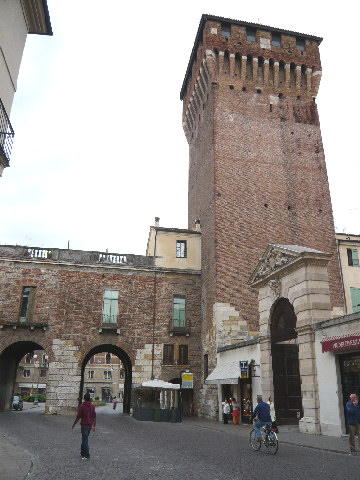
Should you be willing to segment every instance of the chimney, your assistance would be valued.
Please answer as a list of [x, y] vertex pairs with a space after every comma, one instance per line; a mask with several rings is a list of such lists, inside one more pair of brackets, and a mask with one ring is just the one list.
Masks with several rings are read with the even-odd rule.
[[160, 217], [155, 217], [155, 227], [159, 227], [159, 225]]
[[201, 228], [200, 219], [196, 219], [195, 222], [195, 229], [197, 232], [201, 232]]

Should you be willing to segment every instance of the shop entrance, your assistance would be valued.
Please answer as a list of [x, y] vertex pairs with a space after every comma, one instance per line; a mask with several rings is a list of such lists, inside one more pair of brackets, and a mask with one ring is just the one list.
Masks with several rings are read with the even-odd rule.
[[271, 343], [275, 407], [276, 417], [278, 424], [298, 424], [302, 411], [301, 386], [299, 366], [298, 346], [296, 342], [297, 337], [296, 326], [296, 316], [293, 307], [287, 299], [283, 298], [278, 301], [273, 310], [271, 321]]
[[249, 378], [240, 380], [241, 404], [241, 423], [251, 423], [251, 415], [253, 410], [252, 401], [252, 388], [251, 377]]
[[[341, 376], [342, 390], [343, 401], [344, 415], [346, 420], [346, 404], [349, 400], [350, 394], [355, 393], [359, 399], [360, 389], [360, 353], [352, 353], [348, 354], [339, 355], [339, 360]], [[346, 433], [349, 433], [348, 429], [348, 425], [346, 423]]]

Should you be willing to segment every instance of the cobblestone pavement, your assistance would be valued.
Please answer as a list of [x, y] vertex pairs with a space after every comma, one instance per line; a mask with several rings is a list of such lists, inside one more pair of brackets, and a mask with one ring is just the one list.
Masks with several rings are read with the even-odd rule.
[[[251, 451], [248, 440], [248, 429], [244, 427], [225, 429], [210, 428], [204, 424], [186, 422], [178, 424], [137, 421], [107, 407], [98, 409], [97, 429], [89, 438], [91, 461], [83, 461], [79, 455], [81, 438], [79, 426], [71, 430], [73, 418], [65, 416], [43, 415], [41, 408], [20, 412], [7, 412], [0, 415], [0, 440], [10, 442], [17, 452], [19, 460], [29, 458], [31, 471], [27, 478], [31, 480], [146, 480], [165, 479], [228, 480], [277, 479], [282, 478], [290, 480], [327, 479], [345, 480], [357, 478], [360, 465], [360, 457], [354, 457], [344, 454], [282, 443], [276, 456], [268, 455], [263, 447], [259, 452]], [[25, 476], [6, 477], [0, 463], [0, 480], [22, 480]], [[15, 461], [10, 455], [7, 461]], [[4, 462], [4, 454], [0, 460]]]

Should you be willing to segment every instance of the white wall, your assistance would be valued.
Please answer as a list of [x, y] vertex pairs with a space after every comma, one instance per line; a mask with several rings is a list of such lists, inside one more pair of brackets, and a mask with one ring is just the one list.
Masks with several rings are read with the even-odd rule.
[[21, 6], [20, 0], [2, 1], [0, 3], [0, 97], [6, 109], [8, 116], [10, 116], [11, 107], [16, 89], [18, 76], [27, 34], [27, 30]]
[[[217, 365], [230, 362], [246, 361], [246, 360], [250, 363], [251, 360], [255, 360], [255, 365], [260, 365], [260, 345], [258, 342], [257, 344], [249, 345], [224, 351], [217, 354]], [[256, 375], [259, 375], [259, 377], [252, 377], [252, 401], [254, 408], [256, 405], [256, 397], [258, 394], [262, 394], [261, 389], [261, 370], [258, 366], [256, 370]], [[221, 406], [222, 396], [222, 385], [218, 385], [219, 413], [219, 420], [222, 421], [222, 410]], [[239, 391], [237, 400], [238, 400], [240, 404], [240, 393]]]

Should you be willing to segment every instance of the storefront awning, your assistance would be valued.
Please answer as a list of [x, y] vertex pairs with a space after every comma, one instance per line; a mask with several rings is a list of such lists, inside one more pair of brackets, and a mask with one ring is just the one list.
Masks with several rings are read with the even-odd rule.
[[240, 376], [241, 375], [240, 370], [239, 362], [227, 362], [229, 363], [224, 363], [217, 365], [210, 375], [209, 375], [205, 381], [206, 384], [237, 384]]
[[324, 338], [321, 340], [322, 348], [323, 353], [331, 351], [340, 351], [352, 349], [356, 348], [360, 348], [360, 332], [350, 334], [346, 335], [342, 335]]

